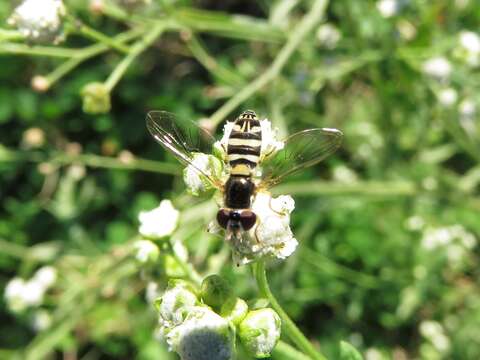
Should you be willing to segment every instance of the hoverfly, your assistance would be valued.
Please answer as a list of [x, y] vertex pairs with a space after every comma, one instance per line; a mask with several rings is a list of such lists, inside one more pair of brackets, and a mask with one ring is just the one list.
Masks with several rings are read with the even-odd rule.
[[218, 181], [193, 163], [194, 153], [211, 153], [216, 139], [207, 131], [192, 121], [181, 121], [172, 114], [164, 111], [152, 111], [148, 113], [146, 121], [148, 130], [155, 139], [186, 166], [191, 166], [199, 175], [203, 175], [213, 187], [221, 191], [223, 195], [223, 206], [218, 210], [216, 218], [219, 226], [225, 230], [227, 240], [239, 244], [244, 243], [242, 239], [258, 221], [256, 214], [250, 208], [258, 190], [266, 190], [282, 181], [287, 176], [293, 174], [307, 167], [315, 165], [336, 151], [340, 146], [343, 135], [340, 130], [328, 128], [315, 128], [301, 131], [289, 136], [283, 140], [283, 148], [274, 152], [267, 152], [262, 141], [262, 129], [261, 122], [254, 111], [248, 110], [241, 113], [233, 122], [227, 143], [222, 146], [226, 156], [224, 161], [228, 176], [225, 181]]

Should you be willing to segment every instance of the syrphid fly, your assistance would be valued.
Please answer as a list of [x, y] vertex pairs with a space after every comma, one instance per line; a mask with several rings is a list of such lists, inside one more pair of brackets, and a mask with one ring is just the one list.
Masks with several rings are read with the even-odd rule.
[[231, 241], [237, 249], [247, 242], [245, 238], [250, 230], [258, 223], [259, 218], [252, 210], [252, 204], [258, 192], [266, 190], [279, 183], [287, 176], [318, 163], [336, 151], [340, 146], [343, 135], [340, 130], [329, 128], [314, 128], [301, 131], [287, 137], [275, 146], [266, 142], [267, 138], [272, 136], [269, 121], [266, 129], [264, 125], [266, 120], [260, 120], [254, 111], [248, 110], [242, 113], [225, 127], [224, 141], [221, 143], [225, 173], [221, 180], [194, 163], [195, 154], [202, 153], [211, 154], [216, 139], [210, 133], [195, 122], [177, 119], [173, 114], [162, 111], [152, 111], [148, 113], [146, 121], [148, 130], [157, 141], [184, 164], [207, 180], [211, 186], [222, 192], [223, 203], [217, 213], [216, 219], [219, 226], [225, 230], [226, 240]]

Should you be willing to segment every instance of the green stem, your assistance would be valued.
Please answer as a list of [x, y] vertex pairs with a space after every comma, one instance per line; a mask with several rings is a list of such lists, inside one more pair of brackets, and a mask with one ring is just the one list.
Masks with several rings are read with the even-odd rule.
[[180, 168], [174, 164], [138, 158], [134, 158], [128, 161], [123, 161], [117, 158], [97, 155], [93, 154], [84, 154], [76, 155], [60, 154], [52, 159], [51, 162], [67, 165], [74, 163], [79, 163], [91, 167], [124, 170], [139, 170], [166, 174], [177, 175], [181, 173]]
[[289, 59], [304, 39], [314, 28], [324, 16], [328, 2], [327, 0], [318, 0], [313, 2], [312, 8], [304, 17], [281, 50], [271, 65], [262, 75], [245, 87], [229, 100], [210, 117], [211, 122], [216, 126], [221, 122], [236, 108], [242, 103], [278, 76], [281, 71]]
[[45, 56], [65, 58], [71, 58], [77, 56], [81, 50], [77, 49], [63, 48], [59, 47], [41, 46], [30, 46], [25, 44], [15, 43], [0, 43], [0, 54], [4, 53], [19, 54], [37, 56]]
[[[68, 60], [61, 64], [49, 74], [45, 76], [50, 87], [82, 63], [87, 60], [106, 51], [110, 48], [108, 45], [102, 43], [100, 44], [96, 44], [87, 48], [83, 49], [79, 56], [74, 57]], [[113, 40], [117, 43], [121, 44], [130, 40], [138, 36], [142, 33], [137, 30], [126, 32], [115, 37]]]
[[180, 27], [190, 29], [196, 32], [205, 32], [212, 33], [219, 36], [255, 41], [279, 43], [285, 39], [285, 33], [277, 27], [273, 26], [268, 22], [263, 19], [242, 15], [233, 15], [220, 12], [201, 9], [185, 8], [181, 8], [171, 13]]
[[0, 160], [0, 162], [19, 162], [23, 161], [36, 163], [41, 162], [49, 162], [60, 165], [69, 165], [73, 163], [80, 164], [90, 167], [97, 168], [104, 168], [116, 170], [136, 170], [160, 173], [165, 174], [178, 175], [182, 172], [179, 166], [171, 163], [155, 161], [139, 158], [134, 158], [127, 161], [123, 161], [119, 158], [104, 156], [93, 154], [82, 154], [74, 155], [58, 152], [49, 157], [39, 152], [15, 151], [11, 151], [8, 149], [0, 149], [4, 151]]
[[121, 61], [110, 75], [106, 81], [105, 85], [109, 91], [112, 91], [113, 89], [120, 80], [128, 68], [135, 59], [141, 53], [152, 44], [165, 29], [166, 27], [164, 23], [157, 23], [151, 30], [145, 34], [143, 38], [133, 45], [128, 55]]
[[310, 360], [310, 358], [292, 347], [292, 346], [280, 340], [275, 347], [272, 353], [272, 357], [273, 359], [290, 360]]
[[0, 43], [1, 41], [10, 40], [21, 40], [25, 39], [25, 36], [20, 32], [16, 30], [14, 30], [0, 29]]
[[72, 26], [73, 31], [81, 34], [91, 39], [115, 49], [123, 53], [128, 54], [130, 50], [128, 46], [126, 46], [114, 38], [112, 38], [94, 29], [83, 23], [77, 19], [70, 17], [69, 19]]
[[171, 254], [182, 269], [190, 281], [192, 281], [196, 286], [200, 287], [201, 283], [202, 283], [202, 278], [200, 275], [191, 264], [184, 261], [179, 253], [175, 248], [172, 242], [172, 241], [171, 237], [168, 241], [168, 246], [171, 253]]
[[298, 348], [314, 360], [326, 360], [326, 357], [316, 350], [310, 342], [290, 318], [280, 305], [269, 288], [268, 281], [266, 275], [265, 264], [264, 260], [259, 260], [254, 268], [257, 285], [262, 296], [267, 298], [273, 308], [278, 314], [282, 320], [283, 327], [288, 337], [296, 344]]
[[210, 72], [220, 80], [231, 86], [237, 87], [241, 87], [245, 84], [245, 80], [239, 75], [235, 72], [223, 65], [217, 62], [215, 58], [209, 54], [205, 47], [195, 34], [192, 33], [186, 42], [187, 46], [194, 57]]
[[413, 182], [401, 181], [361, 181], [350, 183], [341, 183], [330, 181], [297, 181], [280, 185], [275, 187], [272, 192], [275, 194], [293, 194], [298, 196], [323, 195], [354, 195], [377, 196], [412, 196], [417, 194], [418, 190], [416, 186]]

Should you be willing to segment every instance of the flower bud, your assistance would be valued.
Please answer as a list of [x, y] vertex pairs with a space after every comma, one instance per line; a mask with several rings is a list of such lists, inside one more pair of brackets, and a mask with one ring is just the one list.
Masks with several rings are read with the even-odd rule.
[[230, 326], [229, 322], [205, 306], [197, 306], [191, 308], [184, 322], [174, 328], [166, 335], [166, 339], [172, 350], [178, 353], [182, 360], [234, 360], [234, 342], [235, 338], [234, 329]]
[[250, 311], [245, 318], [239, 325], [239, 336], [242, 343], [251, 355], [260, 358], [268, 357], [274, 348], [280, 337], [281, 329], [281, 319], [273, 309], [267, 308]]
[[42, 129], [35, 127], [33, 127], [28, 129], [23, 133], [22, 140], [22, 146], [28, 149], [37, 148], [43, 146], [45, 143], [45, 133]]
[[241, 321], [245, 318], [248, 312], [248, 306], [246, 302], [242, 299], [237, 297], [231, 297], [225, 302], [223, 304], [220, 312], [221, 316], [232, 322], [235, 325], [239, 325]]
[[136, 251], [135, 257], [139, 263], [144, 264], [150, 263], [150, 264], [154, 263], [158, 260], [160, 252], [159, 248], [156, 244], [149, 240], [139, 240], [134, 243], [134, 247]]
[[210, 306], [215, 307], [219, 307], [223, 305], [227, 299], [231, 297], [233, 292], [231, 287], [228, 282], [218, 275], [210, 275], [203, 280], [201, 287], [200, 295], [204, 303]]
[[110, 91], [103, 83], [97, 82], [93, 82], [84, 86], [81, 92], [82, 100], [83, 98], [83, 112], [90, 114], [99, 114], [108, 113], [111, 108]]
[[50, 82], [45, 76], [37, 75], [31, 79], [31, 86], [35, 91], [39, 92], [43, 92], [47, 91], [50, 87]]

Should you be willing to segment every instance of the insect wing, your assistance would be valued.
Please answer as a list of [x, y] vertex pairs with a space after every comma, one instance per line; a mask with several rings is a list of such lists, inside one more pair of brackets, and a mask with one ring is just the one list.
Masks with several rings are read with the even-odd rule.
[[343, 134], [340, 130], [328, 128], [314, 128], [295, 133], [284, 140], [284, 148], [276, 153], [270, 158], [265, 159], [261, 164], [263, 176], [262, 187], [269, 188], [281, 182], [284, 178], [301, 170], [314, 165], [320, 162], [336, 151], [341, 145]]
[[202, 128], [196, 123], [192, 121], [178, 120], [174, 114], [163, 111], [150, 111], [147, 115], [146, 122], [147, 128], [150, 133], [165, 149], [171, 153], [183, 164], [191, 167], [201, 175], [205, 176], [213, 186], [219, 188], [221, 185], [206, 172], [193, 163], [193, 159], [194, 153], [210, 153], [215, 139], [208, 131]]

